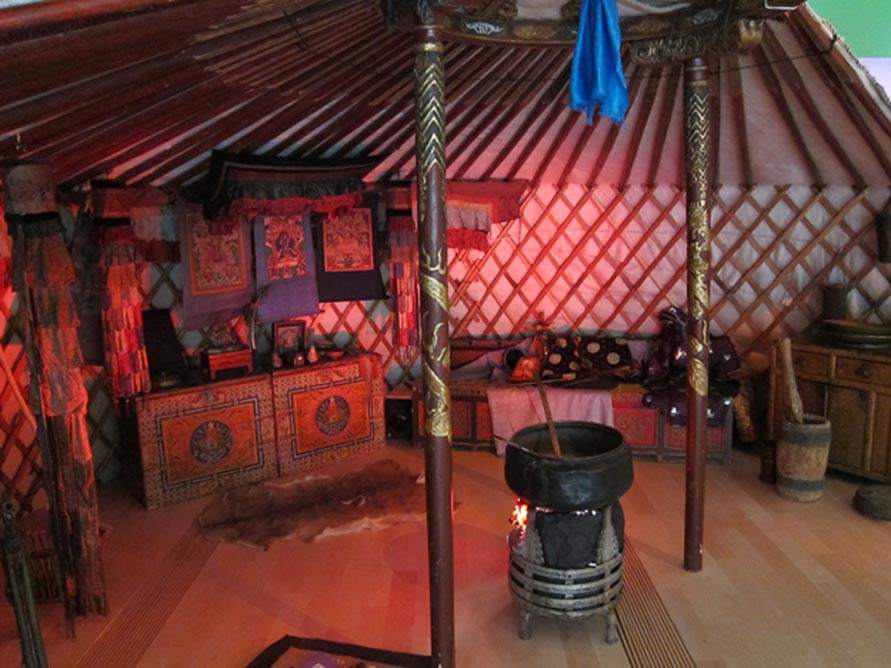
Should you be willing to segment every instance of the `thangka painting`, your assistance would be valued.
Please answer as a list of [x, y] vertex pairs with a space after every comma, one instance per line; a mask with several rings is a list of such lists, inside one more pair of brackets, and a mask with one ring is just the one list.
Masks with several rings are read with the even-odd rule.
[[373, 270], [375, 268], [372, 235], [372, 217], [370, 208], [353, 208], [341, 214], [332, 216], [323, 221], [324, 268], [329, 272], [345, 272]]
[[208, 224], [201, 215], [188, 215], [186, 228], [188, 233], [190, 270], [192, 293], [196, 296], [216, 294], [244, 289], [248, 282], [245, 258], [244, 237], [238, 226], [233, 226], [230, 232], [211, 233]]
[[304, 276], [307, 272], [307, 262], [302, 217], [284, 216], [266, 216], [264, 220], [264, 249], [266, 257], [267, 278], [271, 281]]

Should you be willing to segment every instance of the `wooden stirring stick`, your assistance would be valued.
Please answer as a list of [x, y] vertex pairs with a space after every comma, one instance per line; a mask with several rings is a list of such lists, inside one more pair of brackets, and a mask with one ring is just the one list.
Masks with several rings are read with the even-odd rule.
[[799, 424], [804, 424], [803, 409], [802, 401], [798, 391], [793, 366], [791, 350], [791, 342], [789, 338], [785, 337], [780, 342], [780, 350], [783, 367], [783, 374], [786, 393], [786, 398], [792, 421]]
[[552, 444], [553, 450], [557, 458], [562, 458], [562, 453], [560, 447], [555, 424], [552, 415], [544, 386], [538, 376], [536, 378], [536, 385], [538, 389], [544, 409]]

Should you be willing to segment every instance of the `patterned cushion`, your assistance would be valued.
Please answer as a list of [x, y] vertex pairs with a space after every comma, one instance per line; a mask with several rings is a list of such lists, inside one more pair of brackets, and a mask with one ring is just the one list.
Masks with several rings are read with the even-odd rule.
[[632, 356], [626, 340], [622, 338], [615, 338], [608, 336], [582, 336], [578, 344], [581, 367], [585, 373], [594, 373], [602, 371], [610, 371], [631, 366], [632, 362]]
[[561, 377], [566, 380], [571, 380], [576, 378], [581, 370], [580, 358], [576, 340], [568, 336], [556, 335], [547, 340], [545, 348], [545, 355], [541, 369], [541, 378], [545, 379]]

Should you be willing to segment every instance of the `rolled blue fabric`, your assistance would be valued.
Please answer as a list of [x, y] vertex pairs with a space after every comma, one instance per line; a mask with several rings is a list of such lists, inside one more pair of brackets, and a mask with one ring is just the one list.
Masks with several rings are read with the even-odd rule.
[[621, 124], [624, 120], [628, 105], [628, 96], [621, 56], [621, 36], [617, 0], [583, 0], [580, 16], [579, 30], [574, 55], [570, 85], [570, 108], [585, 113], [589, 124], [593, 122], [594, 113], [599, 107], [601, 115]]

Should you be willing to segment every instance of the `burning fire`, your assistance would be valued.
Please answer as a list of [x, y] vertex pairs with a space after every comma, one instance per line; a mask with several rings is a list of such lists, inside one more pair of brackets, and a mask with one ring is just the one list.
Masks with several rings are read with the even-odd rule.
[[522, 499], [518, 497], [514, 508], [510, 517], [510, 521], [512, 525], [522, 528], [526, 526], [528, 515], [528, 504]]

